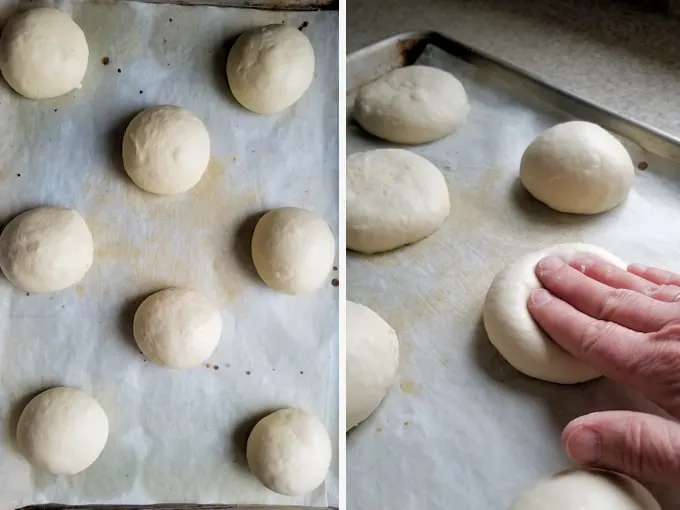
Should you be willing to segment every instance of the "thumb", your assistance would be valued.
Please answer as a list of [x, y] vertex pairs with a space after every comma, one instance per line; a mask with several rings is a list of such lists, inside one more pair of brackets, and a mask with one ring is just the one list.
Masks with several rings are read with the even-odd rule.
[[624, 411], [609, 411], [589, 414], [576, 419], [567, 425], [562, 434], [562, 445], [569, 456], [576, 462], [590, 466], [610, 469], [649, 481], [670, 484], [680, 484], [680, 424], [654, 415]]

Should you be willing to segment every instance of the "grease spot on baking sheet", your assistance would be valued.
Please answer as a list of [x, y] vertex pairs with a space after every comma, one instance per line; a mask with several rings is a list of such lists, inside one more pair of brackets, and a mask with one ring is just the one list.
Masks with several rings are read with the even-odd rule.
[[400, 389], [403, 393], [416, 396], [421, 394], [420, 390], [418, 386], [415, 382], [411, 381], [405, 381], [400, 384]]
[[76, 294], [80, 297], [82, 297], [84, 294], [84, 287], [80, 284], [76, 284], [74, 288]]

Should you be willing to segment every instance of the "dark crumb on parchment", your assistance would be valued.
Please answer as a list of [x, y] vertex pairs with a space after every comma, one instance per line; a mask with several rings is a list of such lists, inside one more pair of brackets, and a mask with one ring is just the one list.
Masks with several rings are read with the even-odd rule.
[[140, 95], [143, 94], [143, 90], [139, 90], [139, 93]]
[[301, 31], [306, 28], [309, 24], [307, 21], [304, 21], [297, 29]]
[[26, 296], [30, 296], [30, 293], [28, 292], [26, 292]]
[[171, 18], [169, 18], [169, 22], [172, 23], [173, 21], [173, 19]]
[[118, 73], [122, 73], [122, 71], [119, 67], [117, 70]]
[[102, 64], [106, 66], [107, 65], [110, 63], [110, 58], [107, 56], [106, 56], [101, 59]]
[[300, 371], [299, 373], [300, 375], [304, 375], [304, 371]]
[[339, 280], [337, 279], [333, 279], [331, 282], [331, 283], [334, 287], [338, 287], [339, 285]]
[[645, 161], [641, 161], [638, 165], [638, 169], [643, 171], [647, 169], [648, 167], [648, 163]]
[[338, 270], [337, 266], [333, 266], [333, 271], [337, 271]]
[[19, 173], [15, 174], [18, 176], [16, 177], [21, 177], [21, 174]]
[[245, 372], [246, 375], [251, 375], [252, 372], [248, 370], [248, 371]]
[[214, 365], [211, 367], [215, 370], [219, 370], [219, 366], [218, 365]]
[[56, 108], [55, 107], [54, 112], [58, 112], [58, 109]]

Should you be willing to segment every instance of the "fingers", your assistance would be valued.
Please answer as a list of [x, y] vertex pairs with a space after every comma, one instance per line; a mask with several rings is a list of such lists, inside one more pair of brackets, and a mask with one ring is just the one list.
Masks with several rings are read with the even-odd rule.
[[[651, 282], [660, 286], [668, 286], [676, 288], [680, 291], [680, 275], [658, 268], [651, 268], [638, 264], [632, 264], [628, 266], [628, 272], [650, 282]], [[676, 301], [678, 300], [676, 295]]]
[[578, 310], [564, 301], [557, 298], [544, 289], [537, 289], [531, 293], [528, 305], [532, 317], [551, 339], [574, 356], [609, 378], [626, 383], [638, 389], [646, 389], [649, 383], [639, 376], [640, 368], [651, 363], [659, 348], [663, 344], [650, 341], [645, 334], [634, 331], [615, 323], [596, 319]]
[[562, 445], [566, 452], [575, 462], [589, 466], [611, 469], [648, 481], [671, 484], [680, 484], [680, 424], [652, 415], [623, 411], [610, 411], [589, 414], [576, 419], [567, 425], [562, 434]]
[[[543, 259], [536, 265], [536, 275], [544, 286], [557, 297], [569, 303], [582, 312], [594, 318], [613, 322], [638, 332], [652, 332], [657, 331], [679, 316], [680, 308], [676, 304], [659, 301], [633, 290], [611, 287], [578, 271], [557, 257], [551, 256]], [[603, 265], [602, 269], [592, 270], [603, 276], [609, 270]]]

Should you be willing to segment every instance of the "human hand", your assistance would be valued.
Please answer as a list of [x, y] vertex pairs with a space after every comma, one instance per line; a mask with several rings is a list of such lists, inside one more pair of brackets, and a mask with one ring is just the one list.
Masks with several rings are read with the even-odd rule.
[[[637, 390], [664, 409], [674, 418], [680, 419], [680, 276], [663, 270], [636, 265], [629, 266], [627, 271], [592, 256], [580, 255], [567, 263], [554, 256], [543, 258], [536, 267], [537, 276], [546, 289], [533, 290], [528, 303], [529, 311], [542, 329], [564, 349], [605, 376]], [[626, 411], [593, 412], [574, 420], [562, 431], [562, 443], [568, 455], [578, 463], [617, 470], [647, 480], [680, 485], [680, 423], [649, 414]]]

